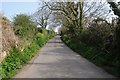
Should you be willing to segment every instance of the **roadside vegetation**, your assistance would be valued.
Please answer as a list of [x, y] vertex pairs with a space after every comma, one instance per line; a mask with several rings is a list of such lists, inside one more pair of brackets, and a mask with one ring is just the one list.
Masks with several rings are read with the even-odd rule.
[[[75, 30], [79, 28], [76, 28], [72, 25], [65, 27], [61, 28], [61, 33], [62, 39], [66, 44], [67, 45], [72, 49], [78, 53], [92, 62], [96, 64], [96, 65], [101, 67], [108, 72], [118, 77], [120, 77], [120, 18], [120, 10], [115, 2], [108, 2], [111, 6], [111, 7], [114, 12], [118, 17], [116, 20], [116, 25], [114, 22], [110, 23], [106, 20], [106, 19], [98, 17], [92, 20], [87, 27], [86, 29], [84, 24], [83, 26], [82, 24], [82, 31], [79, 33], [75, 34], [76, 32]], [[70, 26], [72, 26], [73, 30], [72, 31]]]
[[[59, 24], [60, 23], [61, 28], [59, 28], [59, 32], [61, 35], [62, 40], [72, 49], [78, 53], [92, 62], [106, 70], [108, 72], [115, 75], [120, 77], [120, 2], [109, 1], [103, 0], [105, 1], [99, 0], [96, 1], [96, 0], [88, 2], [89, 1], [83, 0], [78, 0], [78, 2], [44, 2], [44, 4], [42, 8], [48, 9], [53, 12], [54, 17], [53, 17], [55, 22]], [[114, 16], [114, 17], [111, 16], [115, 15]], [[112, 20], [109, 19], [112, 18]], [[116, 14], [116, 18], [115, 16]]]
[[[63, 2], [42, 2], [42, 5], [33, 15], [29, 16], [24, 14], [16, 15], [14, 18], [13, 22], [9, 22], [9, 20], [5, 17], [2, 18], [3, 38], [3, 53], [7, 54], [5, 58], [2, 61], [2, 77], [5, 78], [11, 78], [17, 71], [19, 69], [26, 63], [34, 56], [36, 55], [38, 50], [50, 39], [55, 35], [53, 29], [59, 26], [61, 26], [59, 29], [59, 34], [61, 35], [61, 39], [72, 49], [78, 53], [92, 62], [106, 70], [108, 72], [116, 76], [120, 77], [120, 2], [117, 3], [112, 1], [110, 2], [105, 0], [105, 3], [100, 0], [94, 1], [94, 0], [89, 2], [85, 0], [78, 0], [78, 2]], [[52, 26], [51, 30], [46, 30], [48, 23], [49, 21], [49, 26]], [[38, 25], [42, 26], [39, 28], [35, 27]], [[110, 16], [115, 15], [117, 16], [113, 18]], [[112, 18], [112, 20], [110, 22], [110, 18]], [[5, 32], [8, 31], [8, 33]]]
[[[1, 75], [3, 79], [8, 78], [9, 78], [13, 77], [20, 68], [22, 68], [23, 65], [29, 61], [36, 55], [38, 51], [47, 41], [53, 37], [54, 37], [55, 34], [53, 30], [47, 30], [44, 28], [39, 28], [35, 27], [38, 25], [31, 19], [31, 17], [25, 14], [20, 14], [15, 16], [13, 21], [11, 25], [10, 21], [7, 18], [3, 17], [2, 20], [3, 20], [2, 24], [3, 30], [5, 30], [9, 28], [10, 28], [8, 34], [6, 34], [6, 38], [3, 38], [7, 41], [3, 43], [3, 48], [4, 50], [2, 51], [6, 52], [6, 55], [2, 61], [1, 63], [3, 64], [1, 64], [2, 68], [2, 72], [1, 70], [2, 75]], [[7, 51], [5, 50], [6, 48], [5, 49], [6, 45], [8, 47], [7, 43], [10, 43], [10, 46], [9, 44], [9, 49]], [[8, 35], [10, 31], [13, 33], [10, 35]], [[15, 42], [11, 43], [10, 42], [10, 41], [14, 41]], [[8, 39], [7, 38], [7, 37], [12, 37]], [[14, 40], [11, 39], [15, 38], [14, 39]], [[3, 34], [4, 36], [4, 33]]]

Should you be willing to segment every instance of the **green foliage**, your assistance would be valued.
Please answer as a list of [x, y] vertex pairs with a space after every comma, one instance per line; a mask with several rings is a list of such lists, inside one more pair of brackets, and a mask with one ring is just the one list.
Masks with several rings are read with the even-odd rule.
[[15, 76], [16, 71], [21, 68], [23, 63], [25, 63], [31, 59], [35, 54], [39, 48], [40, 47], [36, 44], [31, 44], [30, 46], [26, 47], [24, 51], [22, 52], [19, 51], [15, 48], [11, 48], [10, 54], [2, 61], [2, 78], [9, 78], [13, 76], [14, 74]]
[[23, 14], [19, 14], [21, 15], [16, 15], [14, 18], [14, 25], [15, 25], [28, 26], [29, 24], [27, 23], [32, 22], [30, 20], [30, 16]]
[[73, 50], [75, 51], [84, 57], [88, 59], [92, 62], [99, 66], [103, 67], [105, 70], [117, 76], [120, 76], [120, 71], [119, 66], [120, 68], [119, 60], [114, 59], [116, 58], [116, 57], [115, 53], [114, 55], [111, 53], [107, 53], [107, 54], [99, 48], [95, 47], [97, 46], [92, 46], [82, 42], [81, 41], [74, 38], [68, 38], [70, 37], [66, 35], [62, 35], [62, 39], [66, 44], [67, 45]]
[[15, 75], [17, 70], [21, 68], [23, 64], [27, 63], [30, 59], [31, 61], [31, 58], [35, 56], [39, 48], [43, 46], [47, 41], [49, 38], [50, 37], [43, 35], [45, 34], [39, 33], [37, 34], [36, 35], [33, 40], [33, 41], [30, 45], [26, 46], [26, 47], [22, 52], [20, 51], [16, 48], [15, 47], [11, 48], [9, 55], [2, 61], [2, 76], [3, 80], [5, 78], [10, 78], [14, 75]]
[[44, 45], [44, 44], [46, 41], [46, 36], [44, 34], [38, 33], [36, 35], [36, 43], [40, 46]]
[[56, 33], [52, 30], [47, 30], [48, 34], [48, 39], [50, 39], [54, 37]]
[[[118, 36], [114, 36], [116, 35], [116, 32], [114, 32], [113, 28], [111, 28], [110, 24], [106, 22], [106, 20], [99, 18], [94, 20], [93, 21], [81, 34], [80, 34], [73, 36], [73, 34], [71, 34], [68, 32], [67, 31], [62, 34], [62, 40], [72, 49], [78, 53], [91, 61], [97, 65], [102, 67], [107, 71], [117, 76], [120, 76], [120, 54], [119, 56], [120, 50], [118, 50], [118, 46], [115, 45], [118, 44], [116, 45], [120, 44], [118, 43], [120, 40]], [[119, 36], [119, 33], [117, 30], [118, 34]], [[72, 37], [70, 36], [72, 35]], [[118, 39], [119, 41], [117, 41]]]
[[109, 38], [111, 36], [112, 36], [113, 33], [111, 29], [109, 24], [105, 22], [101, 22], [104, 21], [100, 19], [97, 21], [96, 19], [95, 22], [92, 23], [87, 29], [88, 30], [86, 30], [79, 35], [80, 37], [80, 39], [81, 41], [90, 45], [92, 45], [100, 47], [104, 47], [105, 43]]
[[114, 14], [118, 16], [117, 24], [115, 30], [114, 34], [115, 33], [114, 39], [115, 37], [114, 43], [115, 47], [112, 49], [114, 49], [113, 52], [114, 52], [116, 57], [115, 56], [115, 61], [117, 62], [114, 62], [118, 65], [115, 65], [119, 67], [115, 68], [118, 69], [115, 71], [118, 71], [119, 76], [120, 74], [120, 68], [117, 68], [120, 67], [120, 1], [117, 3], [116, 3], [112, 1], [107, 3], [111, 4], [110, 5], [110, 6], [112, 9], [114, 13]]
[[20, 36], [21, 37], [29, 37], [29, 34], [31, 36], [35, 34], [36, 32], [36, 27], [35, 29], [36, 25], [32, 20], [30, 16], [23, 14], [18, 14], [20, 15], [16, 15], [14, 18], [13, 23], [14, 27], [13, 27], [16, 35]]
[[35, 53], [36, 55], [38, 48], [39, 50], [39, 46], [37, 44], [33, 43], [32, 44], [25, 48], [23, 52], [21, 52], [15, 48], [11, 48], [10, 54], [2, 61], [2, 78], [10, 78], [14, 75], [15, 75], [17, 70], [21, 68], [23, 64], [27, 62], [34, 56], [35, 56]]
[[20, 45], [25, 45], [26, 47], [25, 46], [23, 51], [22, 51], [16, 48], [17, 47], [12, 47], [9, 53], [5, 59], [3, 60], [1, 65], [2, 67], [2, 72], [1, 70], [2, 76], [3, 79], [7, 78], [11, 78], [12, 76], [16, 74], [17, 70], [21, 68], [23, 65], [24, 64], [28, 62], [30, 60], [31, 60], [32, 57], [35, 56], [39, 48], [43, 46], [47, 41], [48, 40], [54, 36], [56, 34], [52, 31], [49, 31], [44, 28], [39, 29], [42, 31], [40, 33], [38, 28], [38, 31], [36, 27], [35, 29], [36, 25], [33, 21], [32, 21], [30, 16], [23, 14], [19, 14], [21, 15], [16, 15], [14, 18], [13, 25], [14, 23], [14, 28], [13, 26], [16, 35], [20, 37], [19, 39], [21, 39], [21, 41], [24, 40], [29, 43], [23, 44]]
[[37, 29], [39, 33], [41, 33], [46, 36], [46, 38], [50, 39], [51, 38], [55, 35], [55, 32], [52, 30], [47, 30], [44, 28], [39, 28]]
[[21, 61], [18, 56], [20, 55], [19, 51], [15, 48], [11, 48], [10, 53], [2, 62], [2, 78], [8, 78], [13, 75], [14, 75], [14, 74], [16, 70], [17, 68], [18, 70], [21, 66]]
[[26, 63], [28, 61], [34, 56], [36, 52], [39, 48], [39, 46], [37, 44], [33, 43], [32, 44], [25, 48], [23, 52], [21, 52], [20, 58], [22, 61], [22, 63]]
[[[114, 14], [118, 16], [117, 24], [115, 30], [115, 38], [116, 46], [118, 47], [116, 47], [118, 51], [117, 52], [119, 57], [120, 57], [120, 6], [119, 8], [120, 4], [120, 0], [118, 3], [116, 3], [113, 1], [109, 2], [109, 1], [107, 2], [111, 5], [110, 6], [112, 9], [114, 13]], [[120, 60], [120, 59], [119, 59], [119, 60]]]

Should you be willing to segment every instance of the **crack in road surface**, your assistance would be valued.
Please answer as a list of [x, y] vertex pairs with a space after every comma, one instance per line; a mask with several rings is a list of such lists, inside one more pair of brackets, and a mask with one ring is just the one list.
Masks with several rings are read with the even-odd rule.
[[113, 76], [109, 74], [102, 69], [98, 67], [92, 63], [87, 60], [76, 53], [74, 52], [69, 48], [61, 41], [60, 36], [54, 36], [56, 37], [52, 39], [38, 52], [40, 53], [29, 62], [19, 71], [18, 72], [14, 77], [15, 78], [113, 78]]

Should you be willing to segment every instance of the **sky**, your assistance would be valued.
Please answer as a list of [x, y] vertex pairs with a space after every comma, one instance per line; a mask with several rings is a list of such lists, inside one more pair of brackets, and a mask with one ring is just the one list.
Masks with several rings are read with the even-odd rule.
[[[37, 11], [40, 6], [39, 3], [41, 0], [0, 0], [0, 11], [1, 13], [1, 10], [4, 15], [5, 16], [11, 21], [13, 21], [14, 16], [18, 14], [26, 14], [30, 15], [34, 13], [36, 11]], [[120, 0], [116, 0], [117, 2], [120, 1]], [[46, 0], [44, 1], [48, 1], [50, 0]], [[52, 0], [54, 1], [56, 0]], [[110, 21], [110, 18], [109, 19]], [[57, 29], [56, 30], [57, 32]]]
[[[40, 0], [0, 0], [0, 12], [1, 10], [3, 14], [11, 21], [13, 20], [13, 17], [17, 14], [21, 14], [19, 13], [24, 14], [28, 14], [29, 15], [35, 12], [36, 10], [37, 12], [37, 8], [38, 9], [40, 5], [38, 5], [38, 4]], [[117, 2], [120, 1], [120, 0], [116, 0]], [[46, 1], [48, 0], [44, 0]]]
[[2, 2], [2, 11], [4, 15], [5, 16], [11, 21], [12, 21], [14, 16], [17, 14], [26, 14], [30, 15], [34, 13], [36, 11], [37, 11], [40, 5], [39, 6], [38, 2]]
[[[0, 0], [0, 9], [2, 9], [2, 13], [11, 21], [13, 20], [13, 17], [17, 14], [21, 14], [19, 13], [24, 14], [28, 14], [29, 15], [35, 12], [36, 10], [37, 12], [37, 8], [38, 9], [40, 5], [38, 4], [40, 0]], [[120, 0], [116, 0], [117, 2], [120, 1]], [[46, 1], [48, 0], [44, 0]]]
[[[1, 10], [0, 11], [2, 11], [3, 15], [7, 17], [10, 21], [13, 21], [14, 16], [18, 14], [26, 14], [30, 15], [37, 11], [40, 6], [39, 3], [41, 2], [34, 0], [6, 0], [2, 1], [2, 6], [0, 3], [0, 9], [3, 9]], [[58, 29], [54, 30], [57, 31], [57, 30]]]

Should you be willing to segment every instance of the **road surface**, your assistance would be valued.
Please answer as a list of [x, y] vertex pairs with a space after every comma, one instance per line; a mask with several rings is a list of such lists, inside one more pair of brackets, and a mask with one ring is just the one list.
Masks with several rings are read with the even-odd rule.
[[18, 72], [14, 77], [15, 78], [112, 78], [113, 76], [109, 74], [102, 69], [98, 67], [92, 63], [87, 60], [76, 53], [74, 52], [69, 48], [61, 41], [60, 36], [56, 36], [56, 37], [52, 39], [41, 49], [40, 50], [38, 55], [36, 56], [29, 62], [19, 71]]

